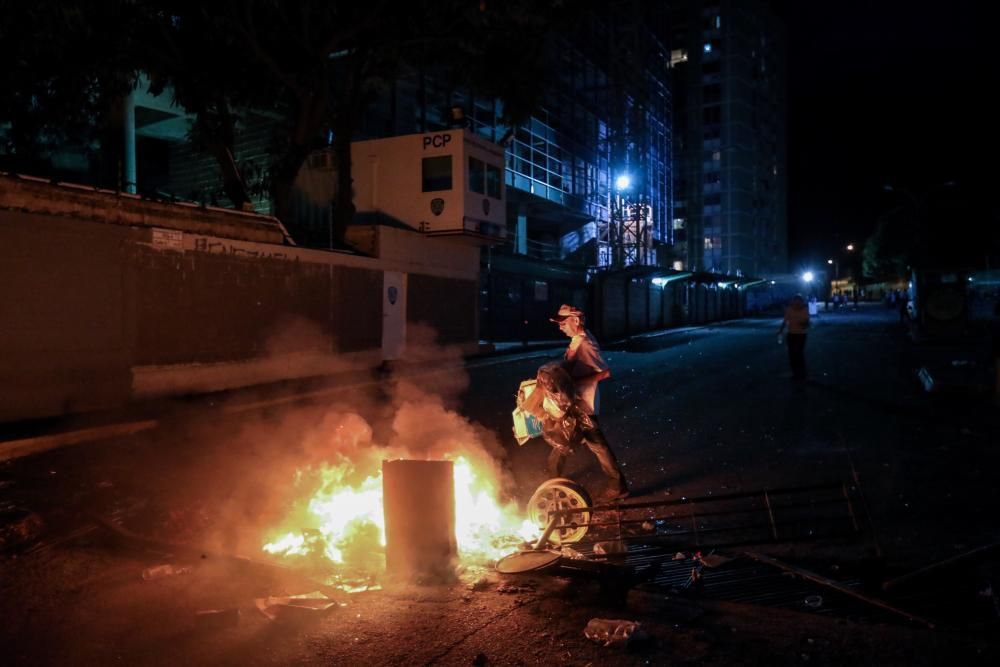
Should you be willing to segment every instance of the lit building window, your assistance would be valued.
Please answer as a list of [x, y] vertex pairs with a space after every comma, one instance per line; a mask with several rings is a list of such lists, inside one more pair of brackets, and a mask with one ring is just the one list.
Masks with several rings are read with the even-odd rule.
[[684, 262], [681, 260], [675, 260], [673, 263], [673, 269], [679, 271], [683, 271], [684, 269]]
[[704, 237], [704, 248], [707, 250], [711, 250], [714, 246], [712, 237], [708, 236]]
[[707, 42], [704, 45], [704, 52], [707, 53], [711, 53], [712, 51], [712, 47], [711, 43]]
[[712, 160], [715, 161], [720, 161], [721, 159], [721, 153], [720, 151], [716, 151], [712, 153]]
[[672, 67], [678, 64], [683, 62], [687, 62], [688, 58], [687, 50], [683, 49], [675, 49], [671, 51], [670, 66]]
[[722, 28], [721, 27], [721, 16], [717, 15], [714, 18], [714, 24], [716, 29]]
[[682, 217], [678, 217], [673, 219], [673, 230], [681, 230], [685, 228], [686, 219]]

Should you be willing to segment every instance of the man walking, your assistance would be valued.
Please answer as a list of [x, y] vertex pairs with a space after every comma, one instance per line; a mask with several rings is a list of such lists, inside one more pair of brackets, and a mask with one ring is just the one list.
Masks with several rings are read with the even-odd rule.
[[[570, 340], [562, 365], [575, 385], [579, 410], [582, 414], [580, 428], [584, 442], [597, 459], [608, 480], [608, 487], [598, 499], [606, 501], [624, 498], [630, 494], [623, 472], [598, 423], [599, 399], [598, 382], [611, 376], [608, 366], [601, 355], [599, 346], [591, 333], [584, 328], [584, 313], [579, 309], [565, 304], [560, 307], [556, 316], [551, 319]], [[555, 476], [560, 476], [566, 456], [563, 450], [553, 448], [548, 461], [548, 470]]]
[[809, 312], [804, 299], [801, 294], [796, 294], [790, 301], [785, 311], [784, 318], [778, 332], [779, 338], [783, 333], [788, 328], [787, 342], [788, 354], [793, 380], [804, 380], [806, 376], [806, 370], [804, 352], [807, 332], [810, 322]]

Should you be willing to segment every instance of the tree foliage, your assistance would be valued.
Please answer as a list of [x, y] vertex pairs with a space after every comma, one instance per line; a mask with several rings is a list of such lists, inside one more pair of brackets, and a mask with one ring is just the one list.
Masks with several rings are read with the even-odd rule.
[[908, 263], [908, 250], [909, 240], [905, 226], [890, 214], [879, 219], [873, 232], [867, 239], [863, 247], [862, 272], [866, 278], [882, 281], [905, 276]]
[[99, 158], [94, 151], [120, 105], [115, 103], [134, 86], [138, 72], [131, 44], [140, 11], [131, 3], [99, 0], [69, 4], [48, 0], [19, 3], [3, 1], [0, 12], [0, 128], [0, 169], [48, 174], [47, 164], [56, 148], [71, 145], [83, 149], [93, 161]]
[[953, 268], [970, 268], [990, 264], [990, 258], [1000, 254], [1000, 228], [996, 203], [988, 200], [986, 184], [963, 181], [938, 184], [917, 196], [909, 194], [906, 203], [887, 213], [879, 219], [872, 234], [866, 241], [863, 253], [863, 270], [866, 277], [878, 279], [904, 278], [910, 267]]
[[[286, 219], [294, 180], [309, 153], [333, 137], [340, 193], [351, 193], [350, 146], [373, 99], [405, 72], [430, 72], [447, 85], [461, 86], [501, 100], [507, 123], [523, 122], [539, 105], [553, 62], [544, 56], [547, 33], [562, 7], [559, 1], [417, 0], [409, 3], [375, 0], [283, 2], [279, 0], [224, 0], [213, 4], [181, 0], [142, 0], [64, 4], [41, 0], [5, 8], [0, 26], [0, 50], [15, 67], [5, 69], [1, 97], [10, 113], [0, 116], [0, 123], [8, 123], [6, 155], [21, 158], [44, 155], [44, 146], [71, 141], [94, 143], [91, 134], [116, 107], [116, 101], [135, 84], [139, 71], [148, 75], [154, 95], [170, 89], [177, 102], [196, 117], [190, 139], [218, 160], [227, 197], [238, 207], [249, 199], [247, 184], [234, 158], [237, 130], [244, 114], [251, 111], [273, 117], [277, 129], [268, 167], [270, 193], [276, 216]], [[336, 201], [335, 234], [340, 238], [352, 214], [351, 196], [339, 196]]]

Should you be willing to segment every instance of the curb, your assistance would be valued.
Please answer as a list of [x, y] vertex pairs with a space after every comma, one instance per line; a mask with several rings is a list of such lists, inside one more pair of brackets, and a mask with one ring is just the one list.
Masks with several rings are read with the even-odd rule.
[[25, 438], [0, 442], [0, 462], [17, 458], [65, 446], [80, 444], [99, 439], [127, 436], [155, 428], [159, 426], [159, 420], [144, 420], [133, 422], [127, 422], [87, 428], [42, 436]]

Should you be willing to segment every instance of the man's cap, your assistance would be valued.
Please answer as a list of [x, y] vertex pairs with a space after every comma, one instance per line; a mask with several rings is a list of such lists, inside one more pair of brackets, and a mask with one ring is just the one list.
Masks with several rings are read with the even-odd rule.
[[560, 307], [555, 317], [549, 319], [550, 321], [559, 323], [568, 318], [574, 316], [579, 317], [583, 317], [584, 314], [582, 310], [564, 303]]

